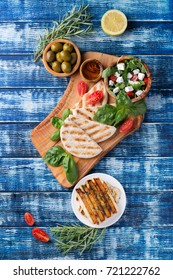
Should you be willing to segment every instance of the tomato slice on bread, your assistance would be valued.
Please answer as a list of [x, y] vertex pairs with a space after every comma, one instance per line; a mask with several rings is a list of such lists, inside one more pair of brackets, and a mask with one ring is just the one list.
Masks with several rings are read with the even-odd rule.
[[103, 96], [103, 91], [99, 90], [96, 91], [87, 96], [86, 101], [88, 104], [93, 105], [94, 105], [98, 102], [102, 100]]
[[84, 81], [80, 81], [78, 84], [78, 88], [77, 86], [78, 90], [78, 94], [81, 96], [83, 96], [87, 91], [87, 85]]

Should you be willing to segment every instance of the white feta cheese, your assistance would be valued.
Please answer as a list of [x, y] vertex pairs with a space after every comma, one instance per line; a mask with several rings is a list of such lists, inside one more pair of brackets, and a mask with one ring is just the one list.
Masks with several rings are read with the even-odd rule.
[[145, 75], [144, 73], [139, 73], [138, 75], [138, 79], [142, 81], [144, 79]]
[[140, 82], [138, 81], [134, 81], [133, 84], [140, 84]]
[[126, 87], [125, 88], [125, 92], [129, 92], [134, 91], [134, 90], [132, 86], [128, 86]]
[[114, 75], [118, 78], [118, 77], [121, 75], [117, 72], [116, 71]]
[[130, 80], [128, 80], [128, 83], [132, 85], [134, 84], [134, 81]]
[[121, 76], [117, 78], [116, 82], [119, 83], [123, 83], [124, 81], [123, 76], [122, 78]]
[[127, 74], [127, 78], [130, 79], [132, 78], [132, 74], [130, 72]]
[[115, 87], [113, 90], [114, 95], [115, 94], [119, 92], [120, 91], [119, 87]]
[[109, 80], [109, 86], [113, 86], [114, 84], [115, 83], [111, 80]]
[[139, 69], [135, 69], [134, 71], [133, 69], [133, 73], [136, 74], [134, 75], [139, 74], [140, 70]]
[[123, 63], [118, 63], [117, 66], [118, 70], [124, 70], [125, 68], [125, 64]]
[[144, 92], [142, 90], [138, 90], [138, 92], [137, 90], [135, 94], [138, 96], [139, 96]]

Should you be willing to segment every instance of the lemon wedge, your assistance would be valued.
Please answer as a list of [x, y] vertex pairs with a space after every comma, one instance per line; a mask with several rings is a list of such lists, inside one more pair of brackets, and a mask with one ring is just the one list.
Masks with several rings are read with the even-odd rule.
[[101, 23], [102, 30], [107, 34], [112, 36], [116, 36], [120, 35], [126, 30], [127, 26], [127, 19], [124, 13], [118, 10], [112, 9], [114, 10], [109, 10], [102, 16]]

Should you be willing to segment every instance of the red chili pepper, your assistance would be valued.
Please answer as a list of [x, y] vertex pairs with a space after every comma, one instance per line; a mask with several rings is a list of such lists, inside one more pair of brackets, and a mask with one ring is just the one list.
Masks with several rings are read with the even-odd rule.
[[124, 121], [123, 124], [122, 123], [119, 127], [119, 132], [123, 133], [129, 130], [133, 127], [133, 120], [132, 119], [128, 119]]
[[138, 79], [138, 74], [134, 74], [131, 79], [133, 81], [137, 81]]
[[144, 80], [145, 85], [149, 84], [148, 83], [148, 77], [145, 77]]
[[127, 95], [131, 98], [135, 97], [134, 96], [134, 94], [131, 90], [130, 92], [127, 92]]
[[25, 222], [30, 226], [33, 226], [35, 222], [34, 217], [32, 216], [33, 215], [28, 212], [27, 211], [24, 215]]
[[39, 228], [34, 228], [32, 231], [32, 235], [38, 240], [42, 242], [48, 242], [50, 239], [49, 235], [43, 230]]
[[88, 104], [93, 105], [94, 105], [98, 102], [103, 98], [103, 91], [99, 90], [96, 91], [87, 96], [86, 101]]
[[112, 75], [108, 78], [114, 82], [116, 82], [117, 78], [116, 76]]
[[81, 97], [82, 96], [87, 92], [87, 85], [84, 81], [80, 81], [78, 84], [78, 93]]

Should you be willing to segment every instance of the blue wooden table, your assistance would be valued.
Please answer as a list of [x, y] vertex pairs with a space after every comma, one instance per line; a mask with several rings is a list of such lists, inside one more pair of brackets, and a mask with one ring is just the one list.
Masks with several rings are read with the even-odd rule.
[[[36, 225], [49, 232], [49, 228], [60, 224], [64, 225], [78, 222], [71, 208], [70, 200], [72, 190], [62, 188], [52, 175], [32, 144], [30, 138], [30, 131], [49, 114], [59, 101], [69, 82], [68, 78], [59, 79], [50, 75], [44, 68], [42, 62], [33, 63], [33, 53], [36, 48], [39, 36], [45, 32], [45, 28], [52, 26], [52, 20], [56, 20], [75, 4], [79, 6], [83, 1], [27, 0], [0, 1], [1, 16], [0, 21], [0, 93], [1, 97], [0, 124], [1, 139], [0, 148], [0, 163], [1, 167], [0, 184], [0, 259], [173, 259], [173, 69], [173, 0], [133, 0], [85, 1], [89, 6], [89, 11], [93, 16], [94, 35], [83, 39], [72, 38], [82, 52], [89, 51], [98, 51], [115, 55], [130, 54], [141, 58], [149, 65], [153, 78], [152, 88], [146, 100], [148, 109], [143, 123], [140, 129], [125, 139], [99, 162], [91, 172], [105, 172], [117, 178], [124, 187], [127, 195], [127, 208], [122, 218], [114, 225], [107, 229], [104, 237], [95, 246], [92, 251], [86, 252], [81, 256], [76, 252], [71, 252], [65, 257], [57, 250], [53, 241], [43, 244], [32, 237], [31, 230], [24, 221], [23, 215], [27, 210], [35, 215]], [[128, 16], [128, 27], [125, 33], [118, 37], [110, 37], [103, 33], [100, 26], [100, 19], [107, 10], [113, 8], [120, 9]]]

